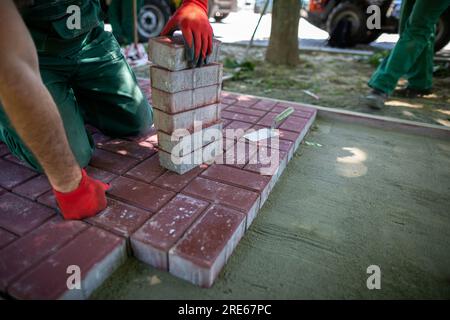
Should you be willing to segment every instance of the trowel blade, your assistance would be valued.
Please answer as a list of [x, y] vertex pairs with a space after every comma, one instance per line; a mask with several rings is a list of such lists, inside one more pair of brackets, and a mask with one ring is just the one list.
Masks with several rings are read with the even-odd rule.
[[266, 128], [264, 128], [244, 135], [244, 138], [252, 142], [255, 142], [271, 138], [271, 137], [275, 137], [279, 135], [279, 131], [276, 129]]

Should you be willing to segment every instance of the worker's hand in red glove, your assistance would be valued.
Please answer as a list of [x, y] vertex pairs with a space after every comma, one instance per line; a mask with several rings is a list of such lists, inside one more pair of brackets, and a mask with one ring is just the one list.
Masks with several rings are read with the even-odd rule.
[[84, 169], [82, 171], [82, 177], [79, 186], [73, 191], [66, 193], [59, 192], [53, 189], [57, 203], [64, 218], [68, 220], [79, 220], [93, 216], [107, 207], [107, 202], [105, 192], [109, 187], [109, 185], [98, 180], [96, 180], [88, 176]]
[[212, 53], [212, 38], [213, 32], [208, 17], [208, 0], [184, 0], [179, 9], [175, 12], [173, 16], [168, 22], [161, 33], [161, 35], [172, 35], [175, 30], [181, 30], [184, 38], [186, 49], [186, 58], [193, 67], [204, 65], [206, 58]]

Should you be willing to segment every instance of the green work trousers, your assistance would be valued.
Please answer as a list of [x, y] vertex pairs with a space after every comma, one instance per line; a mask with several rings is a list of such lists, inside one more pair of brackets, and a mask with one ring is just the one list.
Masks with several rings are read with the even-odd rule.
[[[133, 8], [133, 1], [129, 0], [112, 0], [111, 4], [108, 9], [108, 15], [109, 21], [111, 25], [113, 33], [117, 40], [122, 44], [129, 44], [133, 42], [134, 38], [134, 31]], [[137, 0], [137, 10], [139, 13], [139, 8], [141, 8], [144, 2], [141, 0]]]
[[434, 48], [436, 25], [440, 16], [447, 8], [450, 4], [450, 0], [403, 0], [400, 25], [400, 38], [388, 57], [382, 62], [369, 81], [369, 86], [389, 94], [393, 92], [399, 79], [402, 77], [408, 78], [408, 87], [412, 89], [431, 89], [432, 85], [433, 68]]
[[[58, 42], [58, 45], [50, 42], [46, 44], [47, 51], [38, 51], [40, 70], [43, 81], [53, 98], [59, 110], [70, 146], [80, 166], [84, 167], [89, 163], [94, 147], [92, 138], [85, 128], [85, 123], [89, 123], [108, 135], [118, 137], [138, 134], [151, 127], [153, 115], [152, 108], [138, 86], [136, 78], [120, 51], [120, 47], [112, 34], [104, 31], [102, 23], [80, 38], [73, 40]], [[0, 140], [6, 143], [12, 153], [38, 171], [43, 171], [37, 160], [20, 138], [10, 123], [3, 109], [0, 104]]]

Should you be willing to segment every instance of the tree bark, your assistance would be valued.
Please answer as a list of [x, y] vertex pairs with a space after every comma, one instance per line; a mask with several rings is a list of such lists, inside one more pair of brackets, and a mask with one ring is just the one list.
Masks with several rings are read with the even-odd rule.
[[271, 32], [268, 49], [266, 55], [266, 61], [278, 65], [285, 65], [294, 66], [299, 63], [298, 32], [301, 6], [299, 0], [274, 0], [273, 2], [272, 19]]

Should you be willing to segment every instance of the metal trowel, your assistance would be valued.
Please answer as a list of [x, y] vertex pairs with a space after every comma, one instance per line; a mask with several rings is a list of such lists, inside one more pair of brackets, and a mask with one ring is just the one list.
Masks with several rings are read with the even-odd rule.
[[248, 140], [252, 142], [255, 142], [267, 139], [278, 136], [279, 132], [276, 128], [278, 125], [290, 115], [294, 112], [294, 108], [290, 107], [277, 115], [273, 121], [272, 126], [269, 128], [264, 128], [244, 135], [243, 137]]

